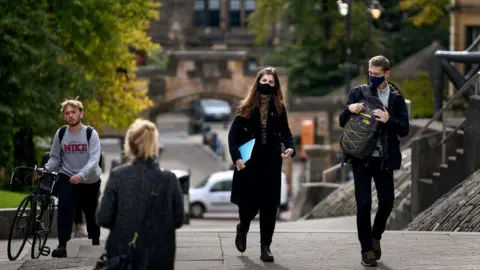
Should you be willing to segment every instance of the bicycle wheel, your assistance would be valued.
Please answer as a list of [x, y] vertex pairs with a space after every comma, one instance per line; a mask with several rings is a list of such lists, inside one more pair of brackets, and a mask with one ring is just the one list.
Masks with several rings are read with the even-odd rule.
[[[13, 221], [11, 226], [8, 240], [7, 251], [8, 256], [9, 260], [13, 261], [17, 259], [20, 255], [24, 247], [28, 237], [31, 233], [31, 223], [32, 219], [30, 214], [32, 210], [33, 197], [34, 196], [30, 195], [25, 197], [17, 208], [16, 215]], [[14, 248], [19, 245], [18, 251]]]
[[36, 204], [36, 220], [32, 223], [34, 234], [32, 243], [31, 256], [32, 259], [38, 259], [41, 255], [48, 256], [49, 253], [49, 249], [44, 250], [45, 245], [48, 239], [48, 235], [50, 234], [54, 213], [54, 200], [50, 197], [46, 199], [44, 198], [38, 198]]

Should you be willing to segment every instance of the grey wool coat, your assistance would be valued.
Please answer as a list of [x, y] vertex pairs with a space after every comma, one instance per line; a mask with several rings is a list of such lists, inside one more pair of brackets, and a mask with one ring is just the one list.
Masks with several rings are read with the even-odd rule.
[[[176, 176], [172, 172], [160, 170], [158, 163], [151, 160], [141, 160], [137, 159], [133, 163], [120, 166], [111, 171], [96, 217], [98, 225], [111, 230], [106, 245], [107, 257], [128, 253], [128, 244], [133, 238], [135, 231], [139, 235], [133, 252], [134, 266], [133, 270], [155, 270], [160, 269], [165, 270], [174, 269], [176, 246], [176, 234], [175, 230], [183, 225], [184, 213], [182, 192]], [[143, 218], [147, 212], [146, 220]]]

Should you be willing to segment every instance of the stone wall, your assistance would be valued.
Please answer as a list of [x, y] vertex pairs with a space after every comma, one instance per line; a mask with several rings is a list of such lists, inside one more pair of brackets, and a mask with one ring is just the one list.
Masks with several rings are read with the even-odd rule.
[[[305, 216], [306, 219], [325, 218], [341, 216], [356, 215], [356, 205], [354, 193], [354, 185], [353, 180], [344, 184], [333, 192], [314, 207], [312, 211]], [[403, 151], [402, 168], [394, 173], [395, 189], [395, 202], [394, 209], [398, 209], [410, 192], [411, 152], [410, 150]], [[372, 213], [375, 213], [378, 207], [378, 203], [374, 184], [372, 184]], [[402, 216], [393, 214], [397, 219], [396, 223], [401, 223], [397, 220]]]
[[[16, 212], [17, 208], [9, 208], [7, 209], [0, 209], [0, 240], [7, 239], [8, 239], [10, 231], [11, 224], [12, 224], [15, 217]], [[57, 235], [57, 224], [56, 226], [57, 209], [55, 208], [54, 212], [54, 216], [52, 221], [51, 230], [49, 237], [53, 238], [58, 236]]]
[[[480, 110], [480, 96], [471, 96], [469, 103], [462, 139], [460, 143], [454, 138], [447, 148], [447, 156], [453, 149], [457, 152], [455, 158], [449, 158], [447, 163], [440, 166], [430, 179], [426, 178], [439, 162], [439, 150], [434, 147], [437, 143], [432, 143], [432, 140], [439, 142], [438, 134], [429, 135], [419, 139], [416, 145], [412, 145], [412, 162], [416, 165], [412, 169], [412, 192], [411, 197], [412, 217], [416, 217], [409, 226], [409, 230], [458, 230], [462, 231], [479, 230], [480, 224], [479, 214], [472, 210], [478, 207], [480, 199], [478, 190], [480, 178], [480, 154], [480, 124], [478, 117]], [[464, 179], [471, 175], [468, 179]]]
[[[461, 51], [465, 50], [470, 44], [467, 44], [467, 26], [476, 26], [480, 25], [480, 3], [476, 0], [456, 0], [453, 8], [451, 12], [451, 25], [450, 38], [450, 50]], [[455, 64], [461, 73], [463, 73], [466, 65], [460, 64]]]
[[323, 111], [290, 111], [289, 114], [289, 123], [291, 131], [293, 136], [296, 137], [301, 135], [301, 125], [303, 120], [313, 120], [317, 117], [318, 123], [316, 133], [320, 136], [327, 136], [328, 130], [327, 123], [328, 119], [327, 112]]
[[407, 230], [414, 231], [449, 231], [472, 232], [480, 232], [480, 170], [479, 170], [444, 196], [439, 199], [431, 206], [416, 217], [408, 226]]
[[446, 143], [446, 156], [448, 157], [443, 164], [441, 159], [442, 155], [442, 149], [440, 143], [442, 139], [442, 133], [432, 133], [421, 136], [415, 139], [412, 144], [412, 193], [411, 195], [412, 219], [430, 206], [438, 199], [474, 172], [480, 168], [480, 123], [477, 118], [480, 112], [480, 96], [472, 96], [470, 99], [465, 122], [464, 130], [453, 135]]
[[[245, 98], [255, 82], [256, 76], [260, 68], [254, 72], [247, 72], [245, 66], [247, 51], [224, 51], [220, 50], [204, 51], [192, 51], [172, 52], [171, 67], [168, 74], [158, 75], [153, 79], [149, 90], [150, 96], [153, 100], [155, 104], [149, 111], [150, 118], [154, 118], [160, 113], [165, 112], [173, 108], [189, 107], [191, 102], [203, 98], [217, 98], [227, 100], [236, 108], [238, 102]], [[279, 77], [283, 95], [285, 100], [289, 99], [288, 88], [288, 77], [283, 70], [277, 68], [277, 73]]]
[[480, 168], [480, 123], [479, 119], [480, 111], [480, 95], [470, 97], [466, 119], [464, 131], [464, 139], [463, 150], [465, 157], [466, 162], [465, 167], [466, 174], [469, 175], [476, 171]]

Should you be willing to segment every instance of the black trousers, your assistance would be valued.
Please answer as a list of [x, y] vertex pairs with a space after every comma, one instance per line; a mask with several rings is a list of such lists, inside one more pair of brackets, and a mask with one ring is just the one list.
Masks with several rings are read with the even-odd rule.
[[59, 174], [57, 184], [58, 206], [57, 223], [58, 237], [60, 245], [65, 245], [71, 238], [72, 229], [74, 221], [75, 211], [75, 207], [77, 204], [82, 206], [84, 212], [87, 225], [87, 231], [90, 239], [98, 239], [100, 236], [100, 228], [96, 223], [95, 215], [98, 202], [101, 181], [100, 180], [92, 184], [80, 184], [76, 185], [69, 183], [70, 177], [64, 174]]
[[[380, 240], [382, 235], [385, 230], [387, 221], [391, 213], [395, 201], [394, 192], [393, 172], [382, 168], [381, 159], [377, 158], [373, 158], [366, 164], [352, 164], [354, 178], [355, 196], [357, 207], [357, 227], [358, 235], [361, 246], [362, 253], [372, 250], [372, 239]], [[374, 180], [377, 192], [378, 204], [378, 209], [374, 221], [373, 228], [371, 225], [371, 205], [372, 201], [371, 182], [372, 177]]]
[[74, 222], [75, 225], [79, 224], [83, 224], [83, 204], [81, 199], [78, 195], [75, 199]]
[[251, 221], [254, 219], [258, 212], [260, 212], [260, 234], [261, 238], [260, 241], [261, 245], [269, 245], [271, 244], [275, 228], [278, 208], [277, 204], [266, 204], [259, 207], [245, 206], [239, 206], [240, 229], [243, 231], [248, 232], [250, 225]]

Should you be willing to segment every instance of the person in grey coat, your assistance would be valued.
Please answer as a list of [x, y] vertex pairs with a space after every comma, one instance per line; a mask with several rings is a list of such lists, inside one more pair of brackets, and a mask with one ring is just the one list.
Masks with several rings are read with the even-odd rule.
[[130, 158], [131, 162], [115, 168], [110, 174], [97, 214], [97, 221], [100, 226], [111, 230], [106, 245], [106, 253], [109, 258], [119, 255], [127, 254], [129, 249], [129, 242], [133, 240], [134, 233], [138, 232], [138, 239], [136, 243], [136, 247], [133, 251], [133, 270], [140, 270], [160, 269], [165, 270], [174, 269], [176, 246], [176, 230], [182, 226], [184, 218], [184, 213], [182, 193], [179, 182], [172, 172], [161, 170], [157, 162], [158, 154], [158, 132], [155, 124], [146, 120], [136, 120], [127, 131], [125, 143], [125, 153]]

